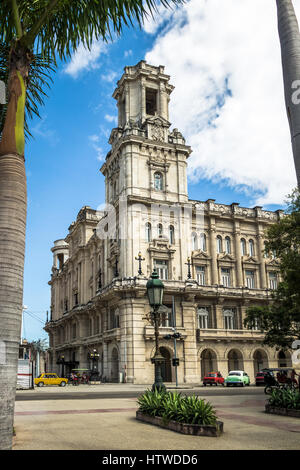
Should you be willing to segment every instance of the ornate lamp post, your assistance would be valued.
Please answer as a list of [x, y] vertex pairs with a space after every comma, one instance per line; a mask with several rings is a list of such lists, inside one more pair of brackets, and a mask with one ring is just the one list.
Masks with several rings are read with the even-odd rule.
[[164, 359], [160, 353], [159, 348], [159, 337], [160, 315], [158, 311], [160, 306], [162, 305], [163, 293], [164, 286], [162, 282], [159, 278], [158, 273], [154, 270], [151, 277], [148, 281], [146, 286], [149, 303], [153, 310], [151, 313], [151, 319], [154, 326], [155, 334], [155, 354], [151, 361], [155, 366], [155, 381], [152, 387], [152, 391], [161, 389], [165, 390], [161, 374], [161, 366], [164, 362]]
[[99, 359], [100, 354], [98, 353], [96, 349], [93, 349], [93, 351], [89, 353], [89, 358], [92, 359], [93, 365], [92, 367], [91, 380], [95, 380], [95, 378], [97, 378], [99, 374], [98, 371], [98, 367], [97, 362]]

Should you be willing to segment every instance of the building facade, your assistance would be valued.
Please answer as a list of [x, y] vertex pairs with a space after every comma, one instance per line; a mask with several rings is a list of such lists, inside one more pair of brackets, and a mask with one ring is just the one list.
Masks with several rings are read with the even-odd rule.
[[[174, 356], [174, 341], [164, 337], [176, 330], [181, 335], [175, 344], [179, 360], [178, 379], [179, 383], [200, 383], [204, 373], [218, 369], [224, 376], [232, 369], [245, 370], [253, 383], [256, 372], [263, 367], [291, 366], [291, 355], [262, 345], [263, 336], [257, 327], [245, 329], [243, 325], [246, 309], [250, 306], [269, 302], [272, 290], [276, 288], [279, 278], [279, 264], [275, 257], [267, 259], [264, 254], [264, 233], [266, 228], [283, 216], [282, 211], [264, 211], [261, 207], [244, 208], [235, 203], [230, 205], [218, 204], [213, 199], [198, 201], [188, 199], [187, 178], [187, 163], [192, 151], [178, 129], [170, 130], [168, 107], [173, 88], [162, 66], [154, 67], [141, 60], [136, 66], [126, 67], [114, 93], [118, 108], [118, 127], [112, 130], [109, 141], [111, 148], [101, 169], [105, 177], [106, 205], [103, 210], [95, 210], [85, 205], [79, 212], [76, 221], [71, 224], [67, 236], [54, 242], [51, 281], [51, 316], [45, 327], [49, 335], [50, 349], [50, 370], [60, 372], [62, 357], [68, 368], [91, 368], [96, 365], [91, 354], [95, 350], [99, 356], [97, 365], [100, 375], [108, 381], [149, 384], [154, 382], [154, 367], [150, 360], [154, 354], [154, 329], [149, 320], [150, 307], [146, 296], [146, 284], [153, 270], [157, 270], [165, 286], [160, 333], [160, 350], [165, 359], [162, 376], [166, 382], [175, 381], [175, 369], [171, 362]], [[172, 304], [176, 314], [172, 317]]]

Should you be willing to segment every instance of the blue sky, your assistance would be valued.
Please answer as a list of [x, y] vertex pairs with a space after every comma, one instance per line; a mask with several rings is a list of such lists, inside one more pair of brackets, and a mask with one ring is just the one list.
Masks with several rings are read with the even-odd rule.
[[[111, 130], [116, 124], [117, 109], [112, 94], [125, 66], [135, 64], [145, 58], [154, 65], [166, 65], [166, 73], [171, 74], [171, 83], [176, 86], [170, 107], [170, 122], [182, 132], [193, 149], [189, 178], [189, 199], [204, 200], [212, 198], [221, 203], [239, 202], [241, 206], [252, 207], [257, 204], [273, 210], [282, 207], [283, 195], [294, 186], [292, 159], [283, 100], [279, 51], [276, 41], [270, 42], [276, 35], [276, 19], [273, 11], [265, 10], [266, 15], [271, 13], [271, 25], [266, 37], [265, 56], [270, 56], [268, 47], [273, 51], [272, 62], [265, 64], [264, 55], [256, 57], [252, 37], [238, 25], [245, 14], [250, 24], [256, 17], [257, 0], [227, 0], [227, 12], [216, 14], [222, 7], [218, 1], [189, 0], [186, 6], [173, 13], [163, 11], [143, 29], [125, 29], [123, 36], [104, 46], [100, 44], [93, 57], [86, 51], [68, 72], [64, 63], [59, 66], [44, 106], [40, 111], [42, 119], [31, 122], [31, 131], [35, 137], [26, 145], [26, 166], [28, 182], [28, 208], [24, 292], [24, 303], [28, 308], [24, 316], [23, 336], [30, 340], [46, 337], [43, 326], [50, 303], [50, 289], [48, 283], [51, 271], [53, 241], [67, 235], [69, 226], [82, 206], [88, 205], [96, 209], [104, 200], [104, 178], [99, 170], [109, 148], [107, 141]], [[258, 61], [264, 61], [265, 73], [258, 82], [240, 69], [241, 60], [235, 44], [234, 34], [241, 37], [242, 47]], [[263, 123], [271, 117], [262, 117], [262, 99], [266, 101], [266, 108], [274, 97], [274, 82], [272, 91], [267, 88], [269, 73], [276, 77], [279, 113], [272, 108], [269, 113], [280, 115], [280, 122], [270, 122], [262, 134]], [[257, 98], [260, 105], [258, 110], [250, 93], [254, 85], [261, 91]], [[277, 160], [282, 154], [289, 155], [284, 172]], [[273, 125], [276, 129], [271, 147], [266, 130]], [[212, 33], [212, 37], [198, 37], [201, 26]], [[213, 52], [203, 49], [206, 41], [213, 42]], [[242, 18], [230, 15], [241, 2], [245, 6], [235, 13]], [[278, 182], [283, 173], [287, 175], [280, 192]], [[242, 127], [239, 112], [245, 117]], [[227, 17], [227, 24], [218, 17]], [[232, 46], [232, 55], [225, 53]], [[257, 173], [253, 169], [253, 165], [259, 167]], [[257, 49], [261, 49], [258, 36]], [[214, 28], [218, 31], [219, 39], [214, 32]], [[181, 37], [180, 46], [175, 43]]]

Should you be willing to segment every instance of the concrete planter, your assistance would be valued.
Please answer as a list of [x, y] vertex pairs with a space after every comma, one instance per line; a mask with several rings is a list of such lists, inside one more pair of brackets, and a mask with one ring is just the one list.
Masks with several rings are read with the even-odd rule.
[[266, 413], [275, 414], [279, 415], [295, 417], [300, 418], [300, 410], [281, 408], [277, 407], [267, 404], [266, 403], [265, 408]]
[[216, 425], [198, 425], [184, 424], [173, 421], [169, 421], [167, 424], [163, 422], [163, 419], [159, 417], [152, 417], [141, 412], [137, 410], [136, 414], [136, 418], [141, 421], [161, 427], [167, 429], [184, 434], [189, 435], [200, 436], [219, 437], [223, 432], [223, 422], [217, 421]]

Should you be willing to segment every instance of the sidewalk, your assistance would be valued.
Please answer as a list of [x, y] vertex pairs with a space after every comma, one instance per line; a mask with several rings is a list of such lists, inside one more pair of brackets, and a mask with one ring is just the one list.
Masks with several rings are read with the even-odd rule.
[[[58, 400], [51, 400], [52, 388], [45, 388], [41, 390], [49, 395], [49, 400], [16, 401], [15, 412], [15, 421], [16, 437], [14, 441], [14, 450], [123, 450], [208, 450], [282, 450], [300, 450], [300, 419], [264, 414], [265, 395], [252, 395], [207, 396], [207, 400], [216, 407], [218, 418], [224, 422], [224, 434], [218, 438], [186, 436], [137, 421], [135, 415], [137, 408], [137, 398], [89, 398], [89, 393], [99, 390], [99, 385], [91, 386], [67, 387], [62, 390], [63, 394], [85, 389], [89, 391], [84, 399]], [[110, 391], [130, 390], [141, 391], [151, 387], [126, 384], [103, 384], [103, 390]], [[31, 391], [23, 391], [18, 393], [27, 393]]]

